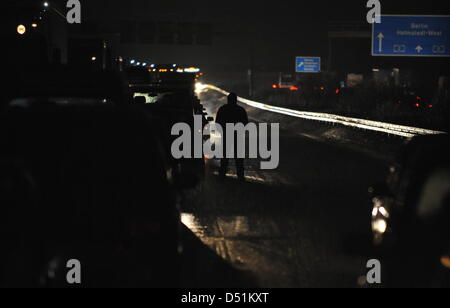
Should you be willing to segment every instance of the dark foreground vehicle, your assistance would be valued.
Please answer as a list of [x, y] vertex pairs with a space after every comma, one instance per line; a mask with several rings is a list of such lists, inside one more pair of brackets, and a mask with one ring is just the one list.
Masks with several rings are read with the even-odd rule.
[[[212, 118], [207, 119], [200, 101], [195, 94], [195, 81], [196, 75], [192, 73], [150, 73], [143, 69], [130, 68], [128, 72], [128, 76], [130, 84], [130, 89], [133, 93], [135, 102], [148, 113], [160, 119], [161, 135], [165, 142], [167, 150], [170, 153], [172, 142], [179, 136], [171, 136], [171, 128], [178, 123], [186, 123], [191, 127], [192, 131], [201, 130]], [[204, 157], [194, 157], [194, 153], [192, 153], [192, 158], [174, 159], [171, 154], [168, 158], [173, 171], [174, 177], [178, 187], [187, 188], [193, 187], [204, 177], [205, 167], [205, 162]], [[195, 126], [194, 116], [199, 116], [201, 119], [199, 127]]]
[[372, 219], [372, 227], [374, 238], [374, 242], [378, 250], [384, 273], [384, 281], [388, 287], [450, 287], [450, 157], [450, 138], [446, 135], [415, 138], [407, 144], [397, 162], [392, 168], [386, 184], [378, 185], [371, 189], [373, 206]]
[[2, 248], [0, 274], [0, 286], [55, 287], [69, 286], [66, 280], [68, 260], [75, 259], [81, 261], [82, 287], [148, 287], [176, 285], [179, 242], [178, 234], [180, 219], [163, 148], [160, 141], [153, 133], [152, 121], [147, 116], [131, 107], [116, 107], [94, 99], [66, 98], [39, 98], [35, 99], [16, 99], [0, 115], [0, 202], [2, 210], [0, 228]]

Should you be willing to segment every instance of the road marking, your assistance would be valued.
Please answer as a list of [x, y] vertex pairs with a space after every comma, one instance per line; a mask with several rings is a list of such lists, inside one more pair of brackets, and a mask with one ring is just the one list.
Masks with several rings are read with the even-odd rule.
[[[249, 100], [244, 98], [238, 97], [239, 102], [252, 107], [272, 112], [309, 120], [340, 124], [346, 126], [389, 134], [409, 138], [422, 135], [427, 135], [448, 134], [441, 131], [435, 131], [427, 129], [400, 125], [363, 119], [346, 117], [338, 115], [324, 113], [310, 112], [295, 110], [269, 105], [262, 103]], [[204, 88], [219, 92], [227, 96], [230, 93], [213, 85], [204, 85]]]
[[379, 52], [381, 53], [383, 50], [383, 41], [384, 37], [383, 33], [381, 33], [377, 36], [379, 39]]

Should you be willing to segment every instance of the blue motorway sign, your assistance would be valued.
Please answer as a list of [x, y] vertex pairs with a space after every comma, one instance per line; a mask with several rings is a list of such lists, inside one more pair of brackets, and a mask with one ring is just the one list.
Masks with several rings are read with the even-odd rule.
[[450, 57], [450, 16], [423, 16], [381, 15], [381, 24], [374, 23], [372, 37], [372, 56], [411, 56], [434, 57]]
[[321, 70], [321, 58], [319, 57], [297, 57], [296, 60], [296, 72], [299, 73], [319, 73]]

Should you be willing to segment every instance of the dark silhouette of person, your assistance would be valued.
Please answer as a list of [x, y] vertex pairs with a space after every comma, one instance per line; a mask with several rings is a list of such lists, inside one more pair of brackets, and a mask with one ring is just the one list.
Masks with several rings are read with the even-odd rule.
[[[223, 132], [222, 140], [224, 148], [224, 154], [227, 154], [226, 143], [226, 124], [236, 124], [241, 123], [244, 125], [248, 125], [248, 117], [247, 113], [245, 109], [237, 105], [237, 95], [234, 93], [230, 93], [228, 96], [228, 104], [225, 105], [219, 108], [216, 118], [216, 122], [222, 126]], [[237, 140], [237, 136], [235, 134], [234, 143], [234, 151], [237, 173], [238, 178], [242, 180], [245, 179], [244, 159], [237, 158], [237, 143], [246, 141], [244, 140]], [[219, 173], [220, 177], [225, 177], [228, 170], [229, 159], [225, 157], [221, 161], [221, 165]]]

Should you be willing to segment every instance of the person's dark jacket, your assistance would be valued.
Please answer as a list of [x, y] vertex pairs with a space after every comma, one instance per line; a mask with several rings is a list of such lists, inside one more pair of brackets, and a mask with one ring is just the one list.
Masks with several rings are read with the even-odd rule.
[[220, 124], [225, 131], [226, 128], [226, 124], [231, 123], [229, 124], [234, 124], [241, 123], [245, 125], [247, 125], [249, 121], [248, 122], [248, 118], [246, 110], [236, 104], [230, 104], [229, 102], [229, 104], [222, 106], [219, 110], [216, 117], [216, 123]]

